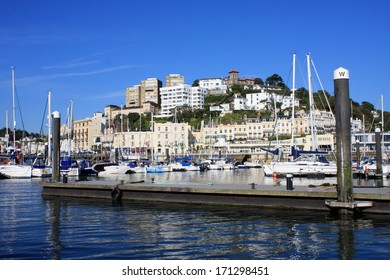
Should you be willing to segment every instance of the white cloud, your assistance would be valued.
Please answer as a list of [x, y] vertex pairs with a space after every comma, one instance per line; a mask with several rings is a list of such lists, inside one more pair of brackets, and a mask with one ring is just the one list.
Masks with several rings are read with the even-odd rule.
[[80, 77], [85, 76], [89, 76], [116, 71], [132, 68], [137, 67], [137, 65], [120, 65], [122, 66], [118, 66], [100, 69], [91, 71], [81, 72], [75, 72], [63, 73], [47, 75], [34, 76], [30, 77], [20, 78], [16, 79], [19, 86], [24, 86], [38, 82], [54, 79], [63, 78]]

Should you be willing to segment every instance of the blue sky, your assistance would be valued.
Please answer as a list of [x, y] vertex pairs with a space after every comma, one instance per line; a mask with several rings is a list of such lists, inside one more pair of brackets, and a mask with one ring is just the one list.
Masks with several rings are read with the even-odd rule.
[[[209, 77], [225, 77], [232, 68], [239, 69], [241, 77], [259, 77], [264, 80], [275, 73], [279, 74], [291, 88], [292, 83], [289, 77], [292, 61], [292, 53], [296, 51], [298, 59], [297, 85], [306, 87], [306, 54], [310, 51], [325, 89], [333, 94], [333, 71], [341, 66], [350, 70], [350, 97], [357, 102], [367, 101], [378, 107], [380, 100], [380, 94], [384, 94], [386, 111], [390, 111], [389, 93], [390, 89], [390, 2], [386, 0], [356, 1], [262, 1], [258, 0], [238, 1], [180, 1], [176, 0], [166, 1], [80, 1], [70, 0], [42, 1], [15, 0], [0, 2], [0, 127], [5, 127], [5, 110], [12, 111], [11, 65], [15, 67], [17, 95], [20, 102], [17, 112], [18, 116], [22, 113], [25, 129], [39, 133], [48, 89], [52, 91], [52, 110], [61, 111], [62, 122], [65, 122], [67, 105], [73, 99], [75, 119], [81, 119], [92, 116], [95, 111], [103, 111], [104, 106], [110, 104], [120, 105], [125, 103], [125, 88], [137, 84], [144, 79], [154, 76], [165, 82], [165, 76], [172, 73], [178, 73], [184, 76], [187, 83], [192, 83], [195, 79]], [[20, 117], [16, 127], [21, 128]], [[318, 82], [314, 90], [320, 89]]]

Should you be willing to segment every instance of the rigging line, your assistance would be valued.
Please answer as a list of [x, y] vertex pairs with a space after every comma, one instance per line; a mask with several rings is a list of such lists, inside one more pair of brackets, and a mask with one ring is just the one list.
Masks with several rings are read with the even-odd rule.
[[46, 115], [47, 108], [48, 104], [48, 99], [46, 99], [46, 102], [43, 115], [42, 122], [41, 121], [40, 135], [42, 136], [44, 135], [43, 130], [44, 122], [47, 116]]
[[330, 104], [326, 95], [325, 92], [324, 88], [321, 81], [318, 73], [314, 63], [313, 59], [311, 59], [311, 62], [314, 70], [316, 74], [318, 80], [320, 84], [321, 88], [326, 100], [329, 110], [331, 113], [333, 118], [335, 119], [335, 117], [331, 108]]
[[289, 72], [289, 74], [287, 80], [285, 84], [284, 95], [287, 91], [287, 86], [289, 82], [291, 75], [292, 70], [292, 66], [291, 65]]
[[308, 88], [308, 84], [306, 80], [305, 75], [304, 75], [301, 67], [299, 63], [299, 61], [297, 61], [298, 67], [300, 71], [301, 76], [306, 89]]
[[[43, 118], [41, 124], [40, 133], [40, 135], [43, 139], [44, 134], [43, 130], [44, 122], [47, 116], [46, 117], [46, 112], [48, 105], [48, 99], [47, 97], [45, 107], [43, 115]], [[36, 151], [38, 155], [39, 142], [39, 139], [37, 139], [36, 146]], [[47, 136], [50, 137], [50, 135]]]
[[[379, 117], [379, 113], [378, 111], [380, 110], [376, 109], [375, 108], [374, 106], [374, 111], [371, 111], [371, 112], [373, 115], [372, 121], [370, 126], [369, 133], [371, 133], [375, 120], [375, 119]], [[380, 104], [380, 101], [378, 101], [377, 106], [376, 108], [378, 108]]]
[[[315, 88], [316, 92], [313, 92], [314, 95], [315, 93], [318, 100], [319, 100], [323, 110], [326, 110], [326, 106], [324, 105], [323, 100], [320, 93], [314, 80], [313, 81], [314, 86], [313, 87]], [[314, 104], [315, 106], [317, 105], [315, 104]], [[317, 107], [316, 107], [317, 109], [319, 108]], [[314, 98], [313, 99], [314, 101]]]
[[[22, 139], [24, 139], [26, 138], [26, 134], [24, 133], [26, 133], [24, 125], [24, 121], [23, 119], [22, 112], [18, 96], [16, 86], [14, 86], [15, 89], [15, 93], [18, 106], [21, 120], [23, 130], [22, 133]], [[26, 149], [28, 152], [29, 157], [31, 156], [30, 151], [27, 140], [25, 140]], [[16, 134], [16, 131], [15, 132]]]

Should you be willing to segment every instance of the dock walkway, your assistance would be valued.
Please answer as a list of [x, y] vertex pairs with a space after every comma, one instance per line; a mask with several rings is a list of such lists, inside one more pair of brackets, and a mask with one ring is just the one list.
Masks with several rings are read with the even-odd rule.
[[[48, 181], [41, 183], [43, 196], [58, 196], [101, 199], [111, 199], [125, 201], [137, 200], [142, 201], [153, 201], [183, 203], [210, 204], [243, 206], [266, 207], [300, 209], [330, 211], [324, 201], [337, 199], [336, 186], [332, 185], [307, 186], [295, 185], [293, 190], [287, 190], [284, 183], [272, 185], [247, 185], [210, 183], [206, 184], [186, 182], [151, 182], [139, 181], [134, 182], [128, 181], [77, 181], [65, 183]], [[354, 201], [373, 201], [374, 206], [363, 211], [369, 213], [379, 213], [390, 214], [390, 187], [354, 187]]]

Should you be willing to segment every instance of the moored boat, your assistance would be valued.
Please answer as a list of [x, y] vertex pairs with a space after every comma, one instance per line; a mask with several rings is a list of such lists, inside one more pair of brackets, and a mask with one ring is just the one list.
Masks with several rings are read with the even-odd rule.
[[50, 177], [52, 174], [52, 167], [48, 165], [46, 165], [44, 159], [42, 158], [37, 157], [34, 161], [33, 163], [32, 170], [32, 177]]
[[11, 162], [7, 164], [0, 165], [0, 178], [31, 178], [32, 174], [32, 167], [27, 165], [23, 165], [15, 164]]

